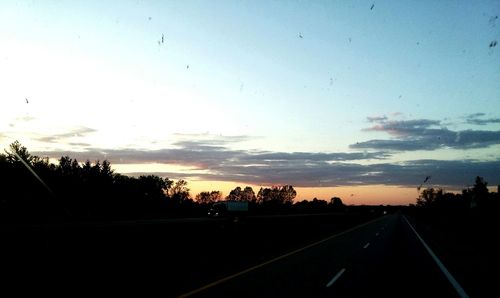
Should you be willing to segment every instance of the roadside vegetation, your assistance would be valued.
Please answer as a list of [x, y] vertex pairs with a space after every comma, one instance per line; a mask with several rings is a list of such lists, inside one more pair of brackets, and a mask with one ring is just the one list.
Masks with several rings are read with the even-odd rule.
[[451, 193], [439, 188], [427, 188], [422, 190], [415, 204], [405, 209], [405, 213], [412, 219], [416, 228], [428, 244], [435, 252], [455, 277], [468, 292], [471, 297], [489, 297], [494, 289], [493, 273], [499, 260], [497, 246], [492, 243], [494, 235], [498, 235], [500, 224], [498, 213], [500, 205], [500, 197], [498, 192], [489, 192], [488, 184], [482, 177], [476, 176], [473, 187], [465, 188], [459, 193]]

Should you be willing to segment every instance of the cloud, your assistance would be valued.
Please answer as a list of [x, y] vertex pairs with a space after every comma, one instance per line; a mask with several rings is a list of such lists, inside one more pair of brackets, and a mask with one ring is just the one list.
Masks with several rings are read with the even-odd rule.
[[367, 117], [367, 120], [370, 122], [383, 122], [387, 120], [388, 120], [387, 116], [383, 115], [385, 116], [377, 116]]
[[487, 119], [471, 119], [467, 120], [467, 123], [471, 124], [480, 125], [486, 125], [492, 123], [500, 123], [500, 118], [491, 118]]
[[427, 150], [434, 150], [440, 148], [441, 144], [430, 142], [425, 142], [414, 140], [385, 140], [376, 139], [363, 142], [359, 142], [355, 144], [351, 144], [349, 147], [355, 149], [372, 149], [383, 150], [392, 151], [390, 150], [399, 151], [404, 151]]
[[16, 126], [16, 125], [23, 122], [27, 122], [31, 121], [36, 120], [36, 118], [31, 116], [19, 116], [12, 120], [15, 120], [7, 125], [12, 128]]
[[[430, 160], [416, 160], [400, 163], [385, 163], [369, 165], [362, 165], [354, 163], [342, 163], [306, 165], [297, 163], [291, 164], [283, 164], [271, 167], [265, 164], [256, 165], [244, 167], [240, 165], [230, 166], [215, 172], [196, 174], [168, 172], [157, 172], [152, 174], [177, 179], [194, 179], [216, 181], [231, 181], [244, 184], [265, 185], [292, 184], [296, 187], [324, 187], [370, 185], [385, 185], [417, 188], [428, 175], [432, 178], [423, 186], [442, 187], [449, 189], [461, 189], [473, 183], [475, 175], [483, 176], [491, 185], [500, 184], [500, 161], [490, 161], [480, 162], [472, 160], [454, 161]], [[139, 176], [152, 173], [144, 172], [140, 173], [128, 173]]]
[[383, 152], [377, 152], [363, 153], [359, 152], [343, 153], [322, 153], [300, 152], [287, 153], [285, 152], [275, 152], [252, 150], [237, 150], [231, 149], [222, 141], [206, 141], [194, 140], [192, 141], [180, 141], [173, 143], [175, 148], [167, 148], [155, 150], [125, 149], [110, 149], [86, 147], [84, 151], [53, 151], [33, 152], [35, 154], [57, 158], [63, 155], [69, 155], [79, 160], [98, 160], [107, 159], [113, 163], [127, 164], [156, 163], [173, 164], [193, 166], [210, 169], [234, 165], [246, 166], [264, 163], [268, 165], [291, 164], [295, 163], [302, 164], [328, 163], [330, 162], [377, 159], [386, 159], [389, 155]]
[[[500, 183], [500, 161], [480, 162], [472, 160], [456, 161], [419, 160], [395, 163], [383, 162], [390, 155], [384, 151], [364, 153], [356, 152], [325, 153], [303, 152], [277, 152], [250, 150], [233, 150], [228, 145], [233, 141], [221, 139], [217, 140], [184, 140], [174, 143], [174, 147], [155, 150], [121, 149], [88, 148], [83, 152], [52, 151], [48, 152], [32, 152], [38, 155], [58, 158], [64, 154], [81, 161], [107, 159], [113, 164], [133, 163], [138, 164], [158, 163], [163, 164], [174, 164], [192, 168], [192, 170], [157, 172], [148, 172], [146, 164], [143, 172], [123, 173], [130, 175], [153, 174], [174, 179], [229, 181], [245, 184], [266, 185], [291, 184], [297, 187], [323, 187], [380, 184], [416, 187], [429, 175], [433, 177], [432, 182], [440, 186], [459, 188], [468, 185], [476, 175], [484, 176], [488, 182]], [[364, 160], [380, 161], [376, 164], [359, 164]], [[390, 144], [385, 147], [392, 148], [395, 144]]]
[[183, 141], [210, 143], [215, 144], [213, 143], [222, 144], [235, 143], [249, 140], [257, 138], [253, 136], [237, 135], [230, 136], [226, 135], [216, 135], [205, 132], [207, 133], [196, 134], [174, 133], [173, 135], [179, 139], [179, 142]]
[[473, 113], [468, 115], [467, 118], [474, 118], [481, 117], [486, 115], [487, 114], [481, 112], [479, 113]]
[[[342, 174], [343, 163], [364, 160], [382, 160], [388, 157], [388, 153], [380, 152], [363, 153], [359, 152], [334, 153], [294, 152], [290, 153], [253, 150], [237, 150], [229, 148], [230, 143], [247, 139], [243, 137], [233, 138], [220, 138], [213, 140], [181, 140], [174, 143], [172, 148], [153, 150], [92, 148], [88, 147], [83, 151], [78, 152], [66, 151], [55, 151], [33, 152], [33, 154], [55, 158], [67, 155], [80, 161], [89, 160], [108, 160], [113, 164], [141, 164], [156, 163], [170, 165], [180, 165], [193, 168], [192, 173], [180, 172], [172, 172], [162, 173], [162, 176], [169, 175], [176, 178], [185, 177], [223, 181], [235, 181], [248, 183], [269, 184], [291, 183], [296, 182], [303, 186], [309, 184], [308, 180], [316, 181], [332, 170], [339, 171], [338, 175]], [[335, 180], [330, 178], [329, 185], [336, 184]]]
[[37, 141], [49, 143], [58, 143], [65, 139], [75, 137], [82, 137], [94, 132], [98, 131], [97, 130], [92, 128], [86, 127], [79, 127], [68, 132], [59, 134], [55, 134], [50, 136], [46, 136], [35, 138]]
[[321, 153], [299, 152], [288, 153], [278, 152], [268, 152], [266, 153], [260, 153], [250, 154], [245, 156], [243, 160], [248, 161], [261, 161], [263, 160], [269, 162], [291, 162], [295, 161], [308, 162], [320, 162], [343, 161], [361, 160], [372, 159], [383, 159], [389, 156], [383, 152], [362, 153], [358, 152], [354, 153]]
[[500, 144], [500, 131], [478, 130], [469, 130], [453, 131], [445, 127], [441, 127], [441, 122], [436, 120], [423, 119], [394, 121], [386, 121], [380, 122], [371, 127], [362, 130], [368, 132], [372, 131], [385, 132], [394, 138], [385, 140], [381, 139], [375, 139], [349, 145], [353, 149], [365, 149], [391, 151], [433, 150], [447, 148], [463, 149], [484, 148], [488, 147], [492, 145]]
[[466, 122], [467, 124], [480, 125], [486, 125], [492, 123], [500, 123], [500, 118], [495, 118], [481, 119], [487, 114], [483, 113], [475, 113], [466, 116]]
[[384, 131], [389, 133], [393, 135], [400, 136], [411, 135], [417, 133], [422, 132], [432, 126], [436, 126], [440, 124], [440, 121], [423, 119], [413, 120], [391, 121], [386, 121], [380, 122], [376, 125], [369, 128], [364, 129], [364, 131]]
[[72, 146], [85, 147], [89, 147], [90, 145], [89, 143], [73, 142], [69, 142], [68, 145]]

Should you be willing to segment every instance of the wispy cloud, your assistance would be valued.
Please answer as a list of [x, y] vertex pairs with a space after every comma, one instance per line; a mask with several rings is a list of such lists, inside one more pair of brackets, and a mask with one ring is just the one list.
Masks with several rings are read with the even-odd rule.
[[383, 131], [387, 132], [392, 135], [401, 136], [412, 135], [416, 133], [420, 133], [432, 126], [438, 126], [440, 123], [440, 121], [424, 119], [420, 119], [416, 120], [410, 120], [392, 121], [378, 120], [369, 122], [377, 122], [378, 124], [363, 130], [368, 131]]
[[91, 145], [88, 143], [74, 142], [70, 142], [67, 144], [71, 146], [84, 147], [88, 147]]
[[207, 132], [205, 133], [194, 134], [178, 133], [174, 133], [173, 136], [177, 138], [179, 142], [184, 141], [198, 142], [222, 144], [235, 143], [241, 142], [257, 138], [257, 137], [253, 136], [239, 135], [215, 135]]
[[371, 116], [367, 117], [367, 119], [369, 122], [383, 122], [387, 120], [388, 120], [387, 116]]
[[370, 121], [377, 123], [373, 126], [363, 130], [368, 132], [373, 131], [384, 132], [388, 133], [393, 139], [375, 139], [350, 145], [350, 148], [355, 149], [389, 150], [400, 151], [429, 150], [434, 150], [444, 148], [471, 149], [476, 148], [484, 148], [493, 145], [500, 144], [500, 131], [480, 130], [460, 130], [454, 131], [442, 126], [441, 122], [436, 120], [422, 119], [414, 119], [416, 120], [393, 121], [380, 120]]
[[28, 122], [35, 120], [36, 120], [36, 118], [32, 116], [21, 116], [14, 118], [12, 122], [8, 124], [10, 128], [11, 127], [12, 128], [18, 125], [23, 123]]
[[466, 123], [476, 125], [485, 125], [493, 123], [500, 123], [500, 118], [491, 118], [483, 119], [484, 115], [485, 117], [487, 115], [484, 113], [475, 113], [466, 116]]
[[41, 142], [52, 143], [58, 143], [62, 140], [74, 137], [82, 137], [88, 135], [88, 134], [96, 132], [97, 130], [92, 128], [86, 127], [78, 127], [67, 132], [58, 134], [54, 134], [49, 136], [44, 136], [36, 138], [34, 139]]
[[468, 115], [467, 118], [474, 118], [481, 117], [487, 115], [484, 113], [481, 112], [477, 113], [473, 113]]

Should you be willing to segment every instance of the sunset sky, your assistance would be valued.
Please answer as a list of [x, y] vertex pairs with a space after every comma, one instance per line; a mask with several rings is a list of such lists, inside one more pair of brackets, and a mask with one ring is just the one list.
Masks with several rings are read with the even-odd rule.
[[0, 7], [0, 149], [18, 140], [33, 153], [55, 159], [63, 155], [85, 160], [109, 160], [116, 172], [132, 175], [151, 173], [172, 179], [187, 179], [193, 196], [200, 191], [221, 190], [225, 195], [236, 186], [253, 186], [256, 193], [261, 186], [292, 184], [298, 191], [298, 199], [341, 197], [347, 204], [412, 204], [418, 195], [416, 188], [429, 176], [425, 186], [458, 190], [473, 184], [475, 175], [483, 176], [490, 186], [500, 185], [500, 44], [500, 1], [365, 1], [2, 1]]

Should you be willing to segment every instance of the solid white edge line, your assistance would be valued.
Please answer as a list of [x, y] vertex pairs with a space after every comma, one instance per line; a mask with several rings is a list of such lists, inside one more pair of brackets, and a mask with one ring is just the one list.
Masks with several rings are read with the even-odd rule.
[[326, 287], [330, 287], [339, 277], [340, 279], [340, 276], [347, 270], [344, 268], [342, 268], [332, 279], [326, 286]]
[[370, 245], [369, 241], [367, 244], [365, 244], [363, 248], [365, 249]]
[[413, 227], [407, 219], [403, 214], [403, 217], [407, 223], [413, 231], [436, 263], [448, 280], [452, 285], [459, 295], [459, 296], [463, 298], [467, 298], [469, 297], [464, 290], [456, 280], [446, 268], [444, 265], [438, 258]]

